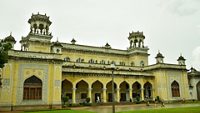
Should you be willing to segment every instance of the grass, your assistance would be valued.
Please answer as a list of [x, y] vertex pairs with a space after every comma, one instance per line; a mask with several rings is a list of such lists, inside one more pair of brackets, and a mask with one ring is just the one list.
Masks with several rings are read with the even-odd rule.
[[199, 106], [197, 107], [188, 107], [174, 108], [167, 108], [155, 109], [143, 110], [139, 110], [129, 111], [117, 112], [120, 113], [200, 113], [200, 107]]
[[94, 112], [87, 111], [83, 111], [81, 110], [82, 111], [76, 110], [49, 110], [47, 111], [34, 111], [30, 112], [32, 111], [22, 112], [25, 113], [96, 113]]

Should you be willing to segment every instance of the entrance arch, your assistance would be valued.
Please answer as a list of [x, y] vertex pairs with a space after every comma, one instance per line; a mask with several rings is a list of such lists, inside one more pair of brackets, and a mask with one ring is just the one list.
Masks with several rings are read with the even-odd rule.
[[197, 92], [197, 99], [200, 100], [200, 81], [199, 81], [196, 86]]
[[121, 83], [119, 89], [120, 87], [120, 101], [127, 101], [128, 100], [129, 90], [129, 84], [125, 81]]
[[92, 95], [93, 99], [92, 97], [92, 102], [101, 102], [102, 98], [101, 100], [102, 97], [102, 94], [103, 84], [99, 81], [98, 80], [96, 81], [92, 84], [92, 93], [93, 97]]
[[72, 99], [72, 90], [73, 86], [71, 82], [66, 79], [62, 81], [62, 96], [68, 96], [69, 98], [70, 103]]
[[144, 85], [144, 97], [147, 98], [152, 98], [152, 84], [148, 82], [147, 81]]
[[132, 86], [132, 90], [133, 88], [132, 93], [132, 98], [141, 97], [141, 84], [139, 82], [135, 82]]
[[[107, 92], [107, 100], [108, 102], [112, 102], [112, 81], [108, 82], [106, 86]], [[114, 89], [115, 93], [114, 94], [115, 96], [113, 97], [116, 97], [116, 93], [115, 95], [116, 91], [117, 86], [115, 82], [114, 85]], [[115, 100], [116, 100], [116, 99], [115, 98]]]
[[76, 95], [77, 101], [83, 103], [81, 102], [85, 102], [87, 97], [88, 97], [88, 83], [83, 80], [79, 81], [76, 85]]
[[174, 83], [173, 81], [171, 85], [172, 97], [180, 97], [180, 93], [179, 86], [178, 82], [174, 81]]
[[23, 96], [23, 100], [41, 100], [42, 98], [42, 80], [41, 80], [34, 75], [28, 78], [24, 81], [24, 87]]

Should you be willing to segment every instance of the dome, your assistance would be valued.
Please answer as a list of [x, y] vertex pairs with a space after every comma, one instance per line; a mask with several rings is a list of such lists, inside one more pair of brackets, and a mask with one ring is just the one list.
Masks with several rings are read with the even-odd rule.
[[63, 47], [61, 43], [57, 41], [55, 42], [53, 42], [53, 46], [59, 47]]
[[187, 60], [181, 55], [178, 59], [178, 61], [181, 60], [185, 60], [183, 61]]
[[164, 56], [159, 52], [155, 58], [164, 58]]
[[5, 38], [4, 41], [7, 42], [12, 42], [16, 43], [16, 41], [12, 35], [11, 34]]
[[71, 41], [72, 44], [75, 44], [76, 42], [77, 41], [73, 38]]
[[39, 14], [32, 14], [31, 18], [28, 20], [28, 23], [32, 24], [30, 23], [37, 21], [42, 21], [47, 22], [50, 26], [52, 22], [49, 20], [49, 16], [46, 16], [46, 14], [44, 15], [37, 13]]
[[105, 48], [111, 48], [111, 46], [107, 43], [106, 42]]

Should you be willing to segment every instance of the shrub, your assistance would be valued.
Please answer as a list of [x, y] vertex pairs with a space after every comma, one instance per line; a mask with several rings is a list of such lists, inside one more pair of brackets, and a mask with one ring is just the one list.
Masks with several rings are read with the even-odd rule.
[[136, 104], [139, 104], [140, 102], [140, 97], [138, 96], [136, 96]]
[[69, 101], [69, 97], [67, 96], [63, 96], [65, 97], [62, 97], [63, 104], [65, 105], [67, 101], [68, 102]]
[[88, 96], [86, 99], [87, 104], [88, 103], [90, 102], [90, 98]]

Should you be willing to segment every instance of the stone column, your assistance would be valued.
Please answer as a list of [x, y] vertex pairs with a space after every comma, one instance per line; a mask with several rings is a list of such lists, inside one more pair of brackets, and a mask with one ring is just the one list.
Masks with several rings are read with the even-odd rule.
[[144, 90], [145, 89], [141, 88], [141, 99], [143, 102], [144, 98]]
[[106, 97], [106, 88], [103, 88], [103, 103], [106, 103], [107, 102]]
[[116, 91], [117, 92], [116, 97], [116, 102], [120, 102], [120, 88], [117, 88]]
[[76, 103], [76, 88], [72, 88], [72, 103]]
[[92, 88], [89, 87], [88, 90], [88, 96], [90, 99], [90, 104], [92, 101]]
[[132, 88], [130, 88], [129, 91], [129, 101], [131, 99], [133, 102], [132, 95]]

